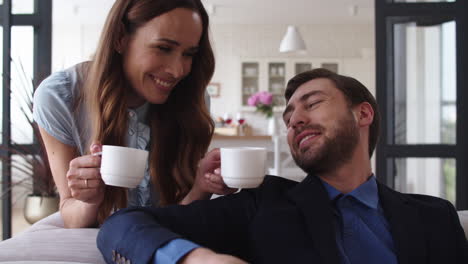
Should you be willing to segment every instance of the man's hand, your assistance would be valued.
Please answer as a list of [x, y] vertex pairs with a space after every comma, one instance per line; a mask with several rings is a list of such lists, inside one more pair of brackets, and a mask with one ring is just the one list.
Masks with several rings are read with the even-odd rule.
[[229, 188], [224, 182], [220, 173], [220, 167], [221, 163], [220, 156], [220, 150], [216, 148], [206, 154], [204, 158], [200, 161], [196, 176], [195, 181], [191, 189], [181, 202], [180, 204], [189, 204], [193, 201], [198, 200], [209, 199], [213, 193], [219, 195], [225, 195], [233, 193], [238, 190], [234, 188]]
[[221, 254], [218, 254], [206, 248], [198, 248], [188, 253], [185, 257], [181, 259], [180, 264], [247, 264], [247, 262], [233, 256]]

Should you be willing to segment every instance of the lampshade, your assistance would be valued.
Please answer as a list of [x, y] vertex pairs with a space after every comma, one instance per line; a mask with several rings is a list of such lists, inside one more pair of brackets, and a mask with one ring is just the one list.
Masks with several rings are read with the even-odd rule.
[[281, 42], [279, 50], [281, 52], [301, 51], [306, 49], [305, 43], [302, 37], [299, 32], [295, 26], [288, 26], [287, 31]]

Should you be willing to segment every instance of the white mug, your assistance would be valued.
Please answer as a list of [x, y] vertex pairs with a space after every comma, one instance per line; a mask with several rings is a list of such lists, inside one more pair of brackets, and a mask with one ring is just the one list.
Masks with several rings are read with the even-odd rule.
[[266, 167], [265, 166], [267, 153], [265, 148], [247, 147], [237, 147], [233, 148], [220, 148], [221, 160], [221, 174], [224, 181], [227, 186], [233, 188], [254, 188], [258, 186], [262, 183], [265, 176]]
[[148, 155], [148, 151], [133, 148], [107, 145], [102, 145], [102, 151], [101, 166], [100, 170], [102, 179], [106, 185], [119, 186], [119, 187], [134, 188], [143, 180], [147, 163]]

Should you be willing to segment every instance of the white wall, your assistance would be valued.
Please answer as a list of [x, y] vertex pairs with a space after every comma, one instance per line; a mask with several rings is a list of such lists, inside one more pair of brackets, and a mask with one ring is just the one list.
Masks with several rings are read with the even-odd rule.
[[339, 59], [342, 63], [339, 67], [339, 73], [355, 77], [366, 85], [375, 95], [375, 75], [374, 36], [373, 25], [314, 25], [298, 26], [307, 46], [307, 54], [283, 54], [278, 52], [279, 44], [288, 26], [268, 25], [213, 25], [211, 29], [217, 64], [215, 73], [212, 81], [221, 83], [220, 96], [216, 98], [212, 98], [211, 109], [213, 116], [221, 116], [226, 112], [233, 114], [240, 111], [244, 112], [247, 122], [254, 126], [254, 132], [261, 134], [266, 132], [266, 121], [263, 116], [241, 108], [241, 63], [243, 59], [263, 59], [274, 58], [279, 60], [284, 59], [296, 58], [305, 59], [322, 58]]
[[80, 62], [90, 59], [97, 45], [102, 25], [100, 24], [91, 25], [75, 24], [67, 24], [65, 25], [62, 24], [58, 25], [54, 25], [53, 29], [52, 50], [52, 72], [67, 68]]
[[[221, 83], [220, 96], [212, 99], [211, 106], [213, 117], [220, 116], [227, 112], [234, 114], [242, 110], [247, 120], [254, 128], [254, 132], [260, 134], [266, 133], [266, 119], [262, 116], [241, 108], [241, 60], [246, 59], [266, 59], [271, 58], [287, 60], [293, 58], [307, 59], [322, 58], [339, 59], [342, 63], [339, 67], [339, 72], [356, 78], [362, 82], [374, 93], [375, 89], [374, 36], [373, 25], [311, 25], [299, 26], [300, 31], [307, 45], [307, 55], [278, 53], [279, 44], [288, 26], [268, 25], [234, 25], [218, 24], [211, 26], [212, 39], [216, 58], [216, 69], [212, 81]], [[79, 62], [90, 58], [97, 44], [103, 21], [99, 21], [94, 24], [80, 24], [62, 23], [54, 24], [53, 33], [53, 71], [65, 68]]]

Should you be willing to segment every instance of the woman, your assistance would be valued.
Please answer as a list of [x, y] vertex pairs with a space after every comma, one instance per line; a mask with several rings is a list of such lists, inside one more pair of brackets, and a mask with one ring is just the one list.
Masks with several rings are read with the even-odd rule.
[[[95, 226], [101, 223], [115, 210], [131, 205], [165, 205], [179, 203], [185, 204], [198, 199], [208, 199], [212, 193], [226, 194], [234, 191], [225, 186], [219, 174], [213, 174], [213, 170], [219, 166], [219, 152], [212, 152], [202, 159], [208, 147], [213, 131], [213, 124], [204, 101], [205, 89], [214, 72], [214, 58], [208, 35], [209, 19], [200, 0], [117, 0], [109, 13], [93, 60], [53, 74], [41, 83], [34, 96], [34, 117], [40, 128], [57, 188], [60, 195], [60, 211], [66, 227], [78, 228]], [[103, 185], [99, 171], [101, 158], [95, 154], [101, 150], [101, 144], [118, 145], [150, 150], [148, 168], [144, 179], [137, 188], [131, 190]]]

